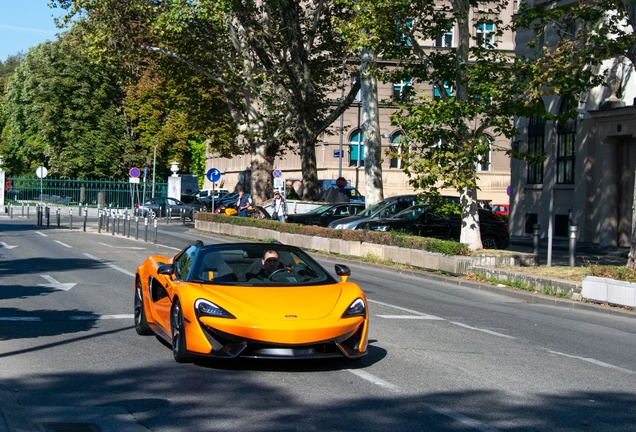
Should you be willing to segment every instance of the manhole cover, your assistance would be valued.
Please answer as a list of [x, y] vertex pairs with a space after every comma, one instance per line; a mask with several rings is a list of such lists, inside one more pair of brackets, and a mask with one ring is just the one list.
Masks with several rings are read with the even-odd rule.
[[101, 432], [101, 429], [97, 425], [88, 423], [46, 423], [42, 425], [46, 432]]

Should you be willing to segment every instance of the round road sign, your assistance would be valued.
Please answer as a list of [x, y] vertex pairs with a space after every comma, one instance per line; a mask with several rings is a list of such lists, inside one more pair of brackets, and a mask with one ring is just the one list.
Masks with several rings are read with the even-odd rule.
[[221, 172], [216, 168], [212, 168], [207, 171], [206, 176], [207, 177], [209, 181], [214, 183], [219, 181], [221, 177]]
[[339, 177], [336, 181], [336, 186], [340, 189], [342, 189], [346, 187], [347, 183], [345, 178], [343, 177]]
[[279, 169], [275, 169], [273, 172], [273, 176], [276, 178], [280, 178], [282, 175], [282, 171]]
[[130, 177], [134, 178], [138, 178], [140, 175], [141, 174], [139, 168], [134, 167], [130, 169], [129, 172]]
[[36, 170], [36, 176], [39, 178], [44, 178], [47, 176], [48, 170], [43, 166], [39, 166]]

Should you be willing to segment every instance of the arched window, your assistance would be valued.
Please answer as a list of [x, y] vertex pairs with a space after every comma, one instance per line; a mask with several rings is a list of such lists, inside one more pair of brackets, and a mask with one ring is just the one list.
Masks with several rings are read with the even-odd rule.
[[[576, 129], [577, 122], [571, 119], [564, 122], [559, 122], [557, 129], [557, 184], [574, 184]], [[560, 113], [564, 113], [572, 110], [575, 108], [573, 99], [565, 97], [562, 101], [560, 109]]]
[[349, 165], [351, 167], [356, 166], [360, 166], [364, 165], [364, 146], [362, 142], [362, 134], [360, 130], [356, 130], [351, 136], [350, 141], [350, 147], [349, 156], [350, 154]]
[[[545, 127], [545, 119], [539, 116], [534, 116], [530, 118], [528, 129], [528, 153], [532, 156], [543, 156], [545, 151], [544, 147]], [[536, 162], [529, 162], [527, 168], [527, 184], [543, 184], [544, 162]]]

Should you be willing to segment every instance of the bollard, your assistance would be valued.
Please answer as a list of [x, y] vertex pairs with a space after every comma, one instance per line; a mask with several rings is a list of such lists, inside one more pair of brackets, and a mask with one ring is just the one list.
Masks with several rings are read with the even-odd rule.
[[13, 219], [14, 210], [13, 210], [14, 208], [12, 204], [10, 204], [10, 219]]
[[41, 218], [41, 207], [38, 205], [36, 208], [36, 212], [37, 226], [41, 226], [42, 219]]
[[27, 219], [30, 219], [30, 204], [27, 204]]
[[136, 234], [135, 239], [138, 240], [139, 238], [138, 234], [139, 228], [139, 216], [135, 216], [136, 228]]
[[48, 229], [50, 226], [50, 209], [47, 205], [46, 208], [46, 218], [47, 222], [46, 225]]
[[186, 222], [186, 211], [185, 209], [181, 209], [181, 213], [182, 223], [184, 226]]
[[577, 226], [569, 226], [569, 263], [570, 267], [576, 267], [576, 258], [577, 236]]
[[115, 227], [116, 219], [114, 214], [111, 215], [112, 222], [112, 226], [111, 235], [115, 235]]
[[61, 212], [59, 206], [56, 210], [56, 216], [57, 226], [58, 230], [60, 228], [61, 214]]
[[109, 230], [109, 217], [110, 209], [104, 209], [105, 215], [104, 213], [105, 231], [108, 232]]
[[121, 215], [118, 210], [116, 214], [117, 226], [117, 233], [119, 236], [120, 232], [120, 223]]
[[102, 210], [98, 208], [98, 233], [101, 233], [102, 225]]
[[87, 222], [88, 211], [86, 207], [84, 209], [84, 216], [83, 231], [86, 232]]
[[154, 244], [157, 244], [157, 236], [158, 232], [157, 227], [157, 221], [155, 218], [154, 223]]
[[73, 228], [73, 210], [71, 209], [69, 209], [70, 223], [70, 228], [68, 229], [72, 230]]
[[146, 243], [148, 239], [148, 219], [146, 216], [144, 219], [145, 232], [145, 236], [144, 239]]
[[131, 228], [130, 221], [130, 216], [127, 212], [126, 216], [128, 225], [128, 231], [127, 238], [130, 238], [130, 232]]
[[23, 219], [25, 214], [24, 211], [24, 203], [22, 203], [22, 217]]
[[539, 250], [540, 230], [540, 224], [533, 224], [533, 254], [538, 256], [539, 254]]
[[166, 224], [169, 224], [172, 217], [172, 208], [167, 208], [166, 211]]

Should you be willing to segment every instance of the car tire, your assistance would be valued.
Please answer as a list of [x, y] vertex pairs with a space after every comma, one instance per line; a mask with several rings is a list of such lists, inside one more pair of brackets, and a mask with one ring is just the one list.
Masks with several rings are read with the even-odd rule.
[[485, 249], [499, 249], [497, 240], [492, 236], [488, 235], [483, 237], [482, 238], [482, 247]]
[[153, 334], [153, 333], [147, 321], [143, 298], [143, 295], [141, 278], [137, 275], [136, 279], [135, 288], [134, 311], [135, 329], [138, 335], [149, 335]]
[[187, 363], [191, 361], [190, 357], [187, 352], [186, 345], [186, 340], [183, 315], [181, 308], [180, 301], [177, 299], [171, 310], [171, 321], [172, 343], [172, 348], [174, 359], [179, 363]]

